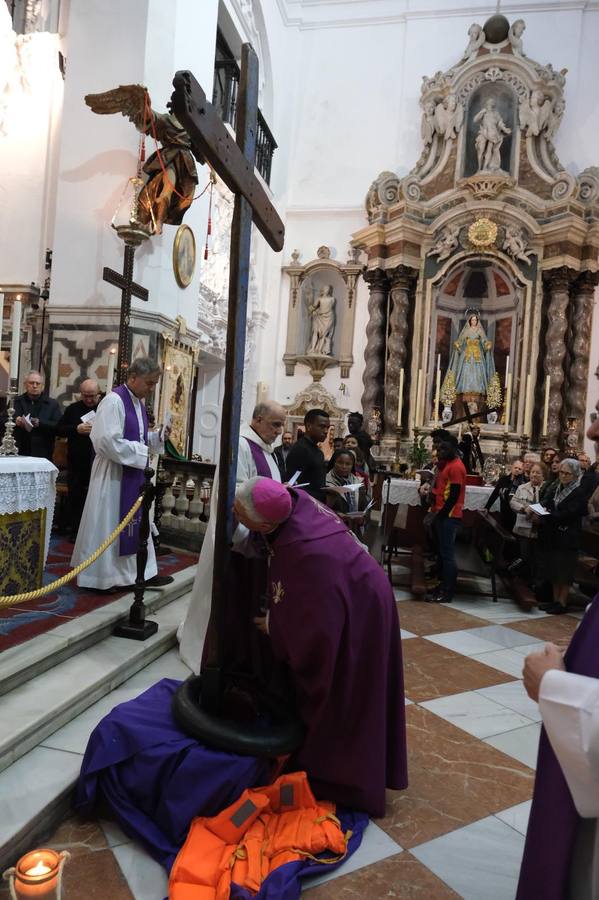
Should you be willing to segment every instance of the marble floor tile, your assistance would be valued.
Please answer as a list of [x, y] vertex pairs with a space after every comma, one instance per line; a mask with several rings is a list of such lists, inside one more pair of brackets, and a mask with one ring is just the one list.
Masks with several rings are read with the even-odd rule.
[[[487, 598], [478, 598], [473, 595], [460, 595], [454, 597], [451, 608], [473, 616], [491, 623], [506, 624], [522, 620], [525, 615], [511, 599], [499, 598], [496, 603]], [[546, 618], [546, 613], [536, 612], [528, 614], [534, 622], [541, 618]]]
[[404, 791], [388, 792], [386, 816], [376, 822], [401, 846], [408, 849], [484, 817], [530, 799], [533, 785], [533, 771], [425, 709], [415, 705], [406, 707], [409, 787]]
[[533, 724], [485, 739], [485, 742], [532, 769], [536, 769], [539, 739], [541, 727], [540, 723]]
[[546, 641], [538, 641], [534, 640], [536, 641], [530, 643], [517, 646], [512, 648], [510, 651], [522, 657], [526, 657], [530, 653], [534, 652], [538, 652], [544, 648]]
[[393, 898], [404, 900], [458, 900], [459, 896], [424, 866], [409, 852], [404, 852], [364, 868], [353, 874], [344, 875], [342, 868], [334, 884], [334, 893], [331, 885], [318, 887], [308, 890], [307, 884], [304, 890], [311, 900], [348, 900], [389, 900]]
[[394, 594], [396, 601], [413, 600], [413, 595], [411, 591], [407, 590], [403, 590], [398, 588], [394, 588]]
[[168, 878], [164, 869], [146, 853], [144, 849], [136, 842], [132, 842], [116, 846], [111, 851], [116, 858], [129, 887], [134, 900], [164, 900], [168, 893]]
[[527, 827], [531, 809], [532, 801], [527, 801], [507, 809], [496, 813], [496, 817], [523, 835], [526, 835]]
[[484, 625], [485, 621], [464, 614], [448, 606], [411, 600], [402, 602], [399, 608], [401, 626], [412, 632], [421, 636], [461, 630]]
[[111, 692], [102, 698], [68, 723], [44, 739], [41, 746], [80, 754], [84, 753], [91, 733], [99, 722], [116, 706], [132, 699], [142, 691], [123, 686]]
[[73, 815], [59, 825], [45, 842], [46, 845], [57, 851], [65, 849], [69, 851], [72, 857], [86, 854], [108, 848], [108, 842], [102, 829], [96, 821]]
[[126, 878], [114, 856], [113, 850], [107, 849], [89, 853], [71, 859], [65, 867], [63, 882], [63, 898], [70, 900], [133, 900], [134, 896], [128, 886]]
[[517, 678], [521, 678], [524, 662], [524, 655], [518, 652], [514, 649], [502, 649], [473, 655], [471, 658], [483, 664], [499, 670]]
[[184, 680], [191, 674], [191, 670], [179, 657], [178, 648], [175, 647], [155, 660], [132, 676], [122, 687], [133, 688], [143, 692], [163, 678], [169, 678], [179, 680]]
[[122, 831], [121, 827], [117, 823], [116, 821], [105, 819], [100, 819], [99, 823], [105, 837], [108, 846], [112, 848], [123, 844], [130, 843], [132, 839]]
[[401, 630], [401, 636], [402, 640], [406, 640], [417, 636], [413, 633], [409, 631], [402, 629]]
[[521, 681], [511, 681], [511, 682], [499, 685], [489, 687], [477, 688], [477, 692], [507, 708], [512, 710], [526, 717], [531, 721], [538, 722], [541, 718], [537, 704], [529, 698]]
[[522, 715], [504, 707], [474, 691], [466, 692], [423, 702], [420, 705], [454, 725], [464, 730], [475, 737], [483, 738], [498, 734], [531, 724], [531, 720]]
[[493, 817], [488, 817], [411, 850], [415, 857], [452, 888], [465, 900], [514, 900], [525, 839], [507, 825]]
[[468, 656], [472, 656], [497, 649], [497, 645], [479, 636], [477, 633], [486, 630], [483, 628], [475, 628], [465, 630], [439, 634], [427, 635], [425, 640], [428, 640], [453, 651]]
[[558, 616], [546, 616], [544, 619], [536, 621], [530, 620], [520, 620], [510, 623], [510, 627], [525, 634], [542, 641], [569, 641], [573, 634], [579, 624], [579, 620], [567, 614]]
[[495, 624], [472, 630], [472, 635], [484, 640], [488, 641], [500, 647], [511, 649], [524, 644], [530, 643], [530, 636], [522, 633], [509, 626]]
[[349, 874], [386, 858], [400, 853], [402, 849], [392, 838], [377, 825], [371, 821], [365, 830], [361, 844], [357, 851], [338, 869], [332, 872], [322, 874], [303, 880], [304, 889], [313, 888]]
[[511, 680], [510, 676], [431, 642], [422, 638], [415, 638], [403, 644], [404, 677], [406, 694], [416, 702], [498, 684]]

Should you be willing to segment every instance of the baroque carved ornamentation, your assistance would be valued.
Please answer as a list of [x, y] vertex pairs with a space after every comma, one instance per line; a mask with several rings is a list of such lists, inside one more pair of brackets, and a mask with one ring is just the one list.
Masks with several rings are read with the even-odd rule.
[[437, 238], [435, 243], [427, 255], [432, 256], [437, 256], [439, 262], [447, 258], [456, 250], [459, 245], [459, 239], [460, 225], [456, 224], [452, 224], [445, 227]]
[[568, 415], [577, 418], [579, 438], [583, 439], [586, 405], [587, 383], [589, 364], [594, 291], [599, 279], [599, 275], [595, 273], [585, 272], [575, 282], [572, 293], [572, 332], [571, 361], [568, 376], [569, 385], [568, 394]]
[[544, 274], [550, 297], [547, 313], [548, 326], [545, 338], [545, 349], [544, 372], [550, 378], [549, 409], [547, 432], [548, 443], [556, 445], [561, 433], [561, 420], [563, 404], [562, 391], [564, 380], [564, 362], [566, 354], [567, 311], [569, 300], [569, 288], [573, 272], [564, 266]]
[[414, 277], [417, 273], [413, 270], [404, 266], [400, 266], [388, 272], [391, 282], [390, 294], [391, 300], [391, 312], [389, 318], [389, 334], [387, 342], [387, 352], [385, 386], [384, 422], [386, 436], [394, 435], [398, 420], [399, 381], [400, 371], [405, 365], [408, 350], [407, 341], [409, 326], [410, 289]]
[[370, 187], [365, 201], [366, 211], [369, 223], [386, 220], [386, 216], [387, 210], [399, 200], [400, 194], [400, 182], [398, 177], [395, 173], [388, 171], [382, 171], [373, 182]]
[[387, 298], [389, 287], [389, 283], [385, 273], [382, 269], [368, 270], [364, 275], [364, 280], [368, 283], [370, 294], [368, 305], [369, 320], [366, 330], [367, 343], [364, 354], [365, 366], [363, 377], [362, 412], [367, 421], [374, 407], [382, 408], [385, 361], [385, 339]]

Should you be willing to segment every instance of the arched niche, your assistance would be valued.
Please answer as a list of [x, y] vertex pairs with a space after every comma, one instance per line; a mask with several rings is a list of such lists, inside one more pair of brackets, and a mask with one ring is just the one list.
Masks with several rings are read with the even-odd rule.
[[[517, 122], [517, 108], [518, 98], [513, 88], [503, 80], [483, 84], [470, 94], [467, 105], [465, 137], [462, 154], [462, 176], [468, 177], [482, 171], [492, 171], [496, 174], [514, 175], [517, 157], [516, 148], [518, 127]], [[498, 129], [502, 141], [499, 153], [501, 162], [501, 171], [487, 169], [484, 164], [480, 166], [477, 156], [477, 139], [483, 123], [479, 117], [489, 100], [493, 102], [494, 108], [504, 124], [511, 131], [509, 135]]]
[[[517, 371], [521, 361], [522, 331], [521, 327], [524, 289], [509, 268], [500, 261], [486, 256], [476, 256], [461, 260], [449, 268], [432, 289], [431, 319], [429, 337], [429, 359], [435, 363], [429, 367], [426, 391], [425, 424], [432, 425], [440, 412], [435, 410], [436, 372], [439, 363], [442, 384], [448, 372], [453, 349], [467, 321], [467, 310], [478, 310], [483, 330], [490, 344], [494, 370], [498, 375], [503, 395], [505, 389], [507, 362], [510, 357], [510, 371]], [[458, 395], [452, 411], [454, 419], [465, 415], [464, 398]], [[519, 410], [513, 390], [511, 419], [514, 423]], [[497, 425], [498, 429], [503, 419], [499, 415]]]

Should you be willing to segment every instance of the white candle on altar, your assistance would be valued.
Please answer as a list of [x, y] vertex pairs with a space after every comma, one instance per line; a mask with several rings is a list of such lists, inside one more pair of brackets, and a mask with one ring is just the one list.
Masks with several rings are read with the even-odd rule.
[[545, 386], [544, 409], [543, 417], [542, 434], [547, 436], [548, 420], [549, 409], [550, 387], [550, 375], [546, 375]]
[[402, 421], [402, 409], [403, 403], [404, 381], [404, 370], [403, 366], [400, 370], [399, 379], [398, 401], [397, 420], [397, 427], [401, 429]]
[[10, 379], [18, 380], [20, 340], [20, 333], [22, 313], [22, 305], [20, 299], [16, 299], [13, 304], [12, 319], [12, 335], [10, 361]]
[[436, 379], [435, 400], [434, 421], [437, 426], [439, 419], [440, 389], [441, 376], [440, 359], [440, 354], [438, 354], [437, 360]]
[[414, 415], [413, 420], [413, 427], [417, 426], [420, 420], [419, 418], [419, 414], [421, 402], [422, 374], [422, 369], [418, 369], [416, 392]]
[[505, 392], [505, 431], [509, 431], [509, 423], [511, 411], [511, 404], [512, 382], [512, 373], [508, 372], [506, 381]]
[[114, 348], [109, 351], [107, 371], [106, 386], [106, 394], [112, 391], [113, 384], [114, 380], [114, 376], [116, 359], [116, 351]]
[[530, 434], [531, 419], [532, 411], [532, 383], [531, 374], [528, 372], [526, 382], [525, 408], [523, 428], [525, 434]]

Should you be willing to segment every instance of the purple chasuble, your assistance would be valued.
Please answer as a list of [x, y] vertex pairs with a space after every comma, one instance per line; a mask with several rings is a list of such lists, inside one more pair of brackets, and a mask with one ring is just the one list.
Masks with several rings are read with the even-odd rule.
[[[144, 482], [144, 470], [122, 465], [122, 471], [120, 497], [120, 512], [119, 521], [123, 519], [139, 496], [141, 488]], [[129, 391], [125, 385], [120, 385], [113, 390], [122, 400], [125, 412], [123, 439], [140, 443], [139, 423], [135, 407]], [[139, 546], [139, 532], [141, 517], [141, 507], [129, 525], [121, 534], [119, 540], [119, 556], [129, 556], [135, 554]], [[148, 437], [148, 420], [145, 405], [140, 403], [144, 429], [143, 438], [146, 445]]]
[[403, 673], [399, 621], [394, 594], [384, 571], [334, 513], [304, 491], [291, 491], [295, 503], [291, 516], [272, 537], [270, 566], [268, 571], [269, 629], [274, 656], [288, 665], [296, 691], [299, 712], [306, 727], [305, 742], [289, 763], [291, 770], [306, 770], [316, 796], [379, 817], [385, 814], [385, 787], [398, 790], [407, 787], [407, 767]]
[[[516, 900], [562, 900], [568, 896], [568, 888], [570, 865], [578, 827], [581, 822], [562, 771], [544, 728], [541, 732], [532, 807], [528, 826]], [[599, 593], [593, 601], [573, 636], [564, 658], [565, 665], [568, 672], [599, 679]]]
[[248, 443], [257, 472], [258, 476], [266, 477], [272, 479], [272, 473], [267, 461], [265, 453], [260, 446], [249, 438], [245, 437], [245, 439]]

